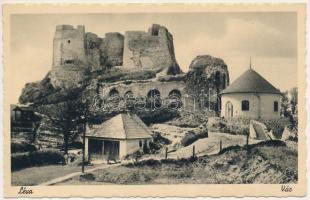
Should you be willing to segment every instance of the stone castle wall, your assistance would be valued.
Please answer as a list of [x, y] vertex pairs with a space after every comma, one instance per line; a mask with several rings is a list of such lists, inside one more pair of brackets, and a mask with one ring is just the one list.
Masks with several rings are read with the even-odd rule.
[[122, 34], [118, 33], [109, 33], [105, 34], [103, 49], [100, 49], [106, 53], [107, 61], [106, 59], [105, 65], [110, 66], [108, 67], [117, 66], [121, 66], [123, 63], [123, 57], [124, 41], [124, 37]]
[[110, 91], [115, 90], [118, 92], [120, 97], [123, 98], [127, 92], [131, 92], [132, 93], [134, 97], [147, 97], [148, 93], [152, 90], [157, 90], [160, 92], [160, 96], [163, 98], [168, 98], [171, 91], [176, 90], [180, 91], [181, 95], [185, 95], [184, 91], [186, 86], [184, 82], [182, 81], [161, 82], [157, 81], [148, 81], [146, 82], [139, 82], [128, 84], [119, 83], [117, 84], [112, 84], [108, 86], [103, 87], [101, 91], [101, 95], [104, 99], [105, 98], [109, 97], [110, 93]]
[[53, 86], [55, 86], [63, 88], [73, 88], [79, 86], [79, 84], [82, 84], [83, 80], [87, 77], [88, 71], [85, 66], [77, 64], [67, 64], [64, 66], [57, 66], [52, 68], [50, 75], [50, 79]]
[[157, 25], [153, 25], [148, 32], [138, 31], [127, 31], [125, 34], [125, 38], [123, 62], [123, 67], [127, 69], [137, 68], [140, 69], [161, 70], [177, 66], [174, 53], [172, 36], [165, 27]]

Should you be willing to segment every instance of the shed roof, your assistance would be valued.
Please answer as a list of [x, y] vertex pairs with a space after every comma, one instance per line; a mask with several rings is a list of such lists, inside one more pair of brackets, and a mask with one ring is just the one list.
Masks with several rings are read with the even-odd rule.
[[221, 92], [221, 94], [236, 93], [263, 93], [280, 94], [280, 91], [276, 88], [264, 78], [254, 70], [250, 68], [238, 78], [229, 86]]
[[132, 139], [147, 138], [151, 138], [151, 132], [148, 128], [142, 121], [140, 118], [135, 115], [124, 114], [120, 114], [98, 125], [92, 125], [91, 127], [87, 126], [86, 135], [88, 137], [110, 138], [113, 139]]

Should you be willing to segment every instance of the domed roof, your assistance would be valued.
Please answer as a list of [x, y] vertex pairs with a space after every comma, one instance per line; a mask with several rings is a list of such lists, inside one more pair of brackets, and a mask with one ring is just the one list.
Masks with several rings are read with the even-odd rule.
[[257, 72], [250, 68], [238, 78], [229, 86], [221, 92], [221, 94], [236, 93], [263, 93], [280, 94], [280, 91], [277, 89], [270, 83], [259, 74]]

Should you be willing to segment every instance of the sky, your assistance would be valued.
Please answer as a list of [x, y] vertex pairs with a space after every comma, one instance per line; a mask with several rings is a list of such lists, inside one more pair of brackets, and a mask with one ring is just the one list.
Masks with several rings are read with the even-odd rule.
[[202, 13], [127, 13], [67, 14], [16, 14], [11, 16], [10, 31], [10, 56], [9, 67], [15, 75], [12, 79], [9, 88], [11, 94], [9, 98], [10, 103], [17, 103], [22, 89], [26, 83], [41, 80], [51, 68], [52, 64], [53, 40], [56, 24], [84, 25], [87, 32], [92, 32], [103, 38], [106, 32], [119, 32], [123, 34], [128, 30], [139, 30], [146, 31], [154, 23], [165, 26], [173, 36], [176, 59], [183, 71], [186, 72], [192, 60], [199, 55], [209, 55], [220, 58], [227, 64], [231, 83], [245, 71], [249, 68], [250, 56], [252, 60], [252, 68], [262, 75], [271, 83], [282, 91], [287, 90], [297, 85], [297, 13], [289, 12], [206, 12]]

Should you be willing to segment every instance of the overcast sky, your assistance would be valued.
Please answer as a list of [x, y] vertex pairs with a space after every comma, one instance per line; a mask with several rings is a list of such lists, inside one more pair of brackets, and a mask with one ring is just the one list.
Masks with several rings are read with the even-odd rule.
[[23, 87], [28, 82], [41, 80], [51, 68], [52, 60], [52, 49], [55, 26], [59, 24], [84, 25], [87, 32], [92, 32], [103, 38], [106, 32], [119, 32], [123, 34], [126, 30], [147, 30], [154, 22], [167, 27], [173, 35], [176, 58], [182, 70], [186, 72], [192, 59], [198, 55], [211, 55], [223, 59], [228, 66], [231, 83], [249, 67], [249, 58], [252, 57], [252, 68], [262, 75], [276, 87], [282, 90], [287, 90], [297, 85], [297, 17], [295, 13], [284, 12], [244, 13], [206, 13], [128, 14], [27, 14], [12, 15], [10, 36], [11, 54], [10, 67], [17, 76], [12, 77], [13, 81], [9, 88], [12, 93], [10, 97], [10, 103], [16, 103]]

